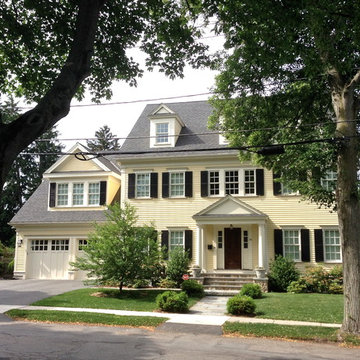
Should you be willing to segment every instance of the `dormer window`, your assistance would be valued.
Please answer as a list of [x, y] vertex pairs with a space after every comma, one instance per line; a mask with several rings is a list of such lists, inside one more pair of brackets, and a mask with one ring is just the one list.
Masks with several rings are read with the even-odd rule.
[[165, 144], [169, 143], [169, 124], [168, 122], [164, 122], [162, 123], [156, 123], [156, 144]]

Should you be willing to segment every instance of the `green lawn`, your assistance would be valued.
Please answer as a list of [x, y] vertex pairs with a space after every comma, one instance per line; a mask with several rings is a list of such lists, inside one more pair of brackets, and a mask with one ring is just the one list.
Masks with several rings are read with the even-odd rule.
[[[77, 307], [86, 308], [127, 310], [132, 311], [147, 311], [151, 312], [157, 309], [155, 300], [157, 295], [163, 292], [163, 290], [123, 290], [121, 296], [118, 289], [105, 289], [101, 288], [97, 289], [91, 288], [86, 288], [84, 289], [76, 290], [41, 300], [34, 303], [32, 305], [40, 306], [63, 307]], [[193, 306], [200, 298], [189, 298], [189, 307]], [[90, 295], [95, 293], [99, 293], [103, 294], [103, 297], [93, 296]]]
[[140, 316], [120, 316], [108, 314], [62, 311], [40, 310], [27, 310], [15, 309], [7, 312], [6, 314], [10, 317], [19, 320], [40, 321], [44, 321], [64, 323], [81, 323], [103, 325], [142, 327], [155, 327], [161, 324], [167, 320], [167, 318], [160, 317]]
[[341, 323], [343, 318], [343, 295], [323, 294], [302, 294], [280, 293], [266, 293], [262, 299], [255, 300], [256, 306], [256, 317], [261, 318], [266, 318], [287, 320], [310, 321], [326, 323]]

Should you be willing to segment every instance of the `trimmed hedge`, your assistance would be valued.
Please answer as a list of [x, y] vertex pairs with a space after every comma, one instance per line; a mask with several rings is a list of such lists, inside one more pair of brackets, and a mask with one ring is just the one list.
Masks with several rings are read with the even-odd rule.
[[254, 299], [258, 299], [262, 298], [262, 293], [261, 286], [258, 284], [254, 284], [250, 283], [248, 284], [244, 284], [239, 293], [242, 296], [248, 296]]
[[254, 301], [251, 297], [247, 296], [243, 296], [237, 295], [228, 300], [227, 305], [227, 312], [233, 315], [252, 315], [255, 313], [256, 305]]
[[156, 303], [159, 309], [166, 312], [185, 313], [189, 311], [188, 298], [187, 294], [184, 292], [166, 291], [163, 293], [158, 295], [156, 299]]
[[181, 289], [189, 296], [199, 297], [203, 297], [204, 295], [204, 289], [203, 285], [202, 285], [196, 281], [191, 279], [187, 280], [185, 280], [181, 285]]

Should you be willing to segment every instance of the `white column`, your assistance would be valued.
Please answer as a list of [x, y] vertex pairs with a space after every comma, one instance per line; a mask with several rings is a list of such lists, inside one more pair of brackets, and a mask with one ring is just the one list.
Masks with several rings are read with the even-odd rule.
[[261, 224], [259, 225], [258, 244], [258, 267], [265, 267], [266, 263], [265, 258], [266, 253], [265, 250], [265, 240], [266, 242], [265, 235], [265, 224]]
[[202, 233], [202, 229], [198, 224], [197, 227], [197, 239], [196, 254], [196, 258], [195, 256], [196, 261], [196, 265], [199, 265], [200, 268], [202, 268]]

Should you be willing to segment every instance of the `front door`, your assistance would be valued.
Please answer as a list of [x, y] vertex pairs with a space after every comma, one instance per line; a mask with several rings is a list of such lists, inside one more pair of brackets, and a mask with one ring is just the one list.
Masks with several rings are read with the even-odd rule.
[[225, 269], [241, 269], [241, 228], [225, 228]]

